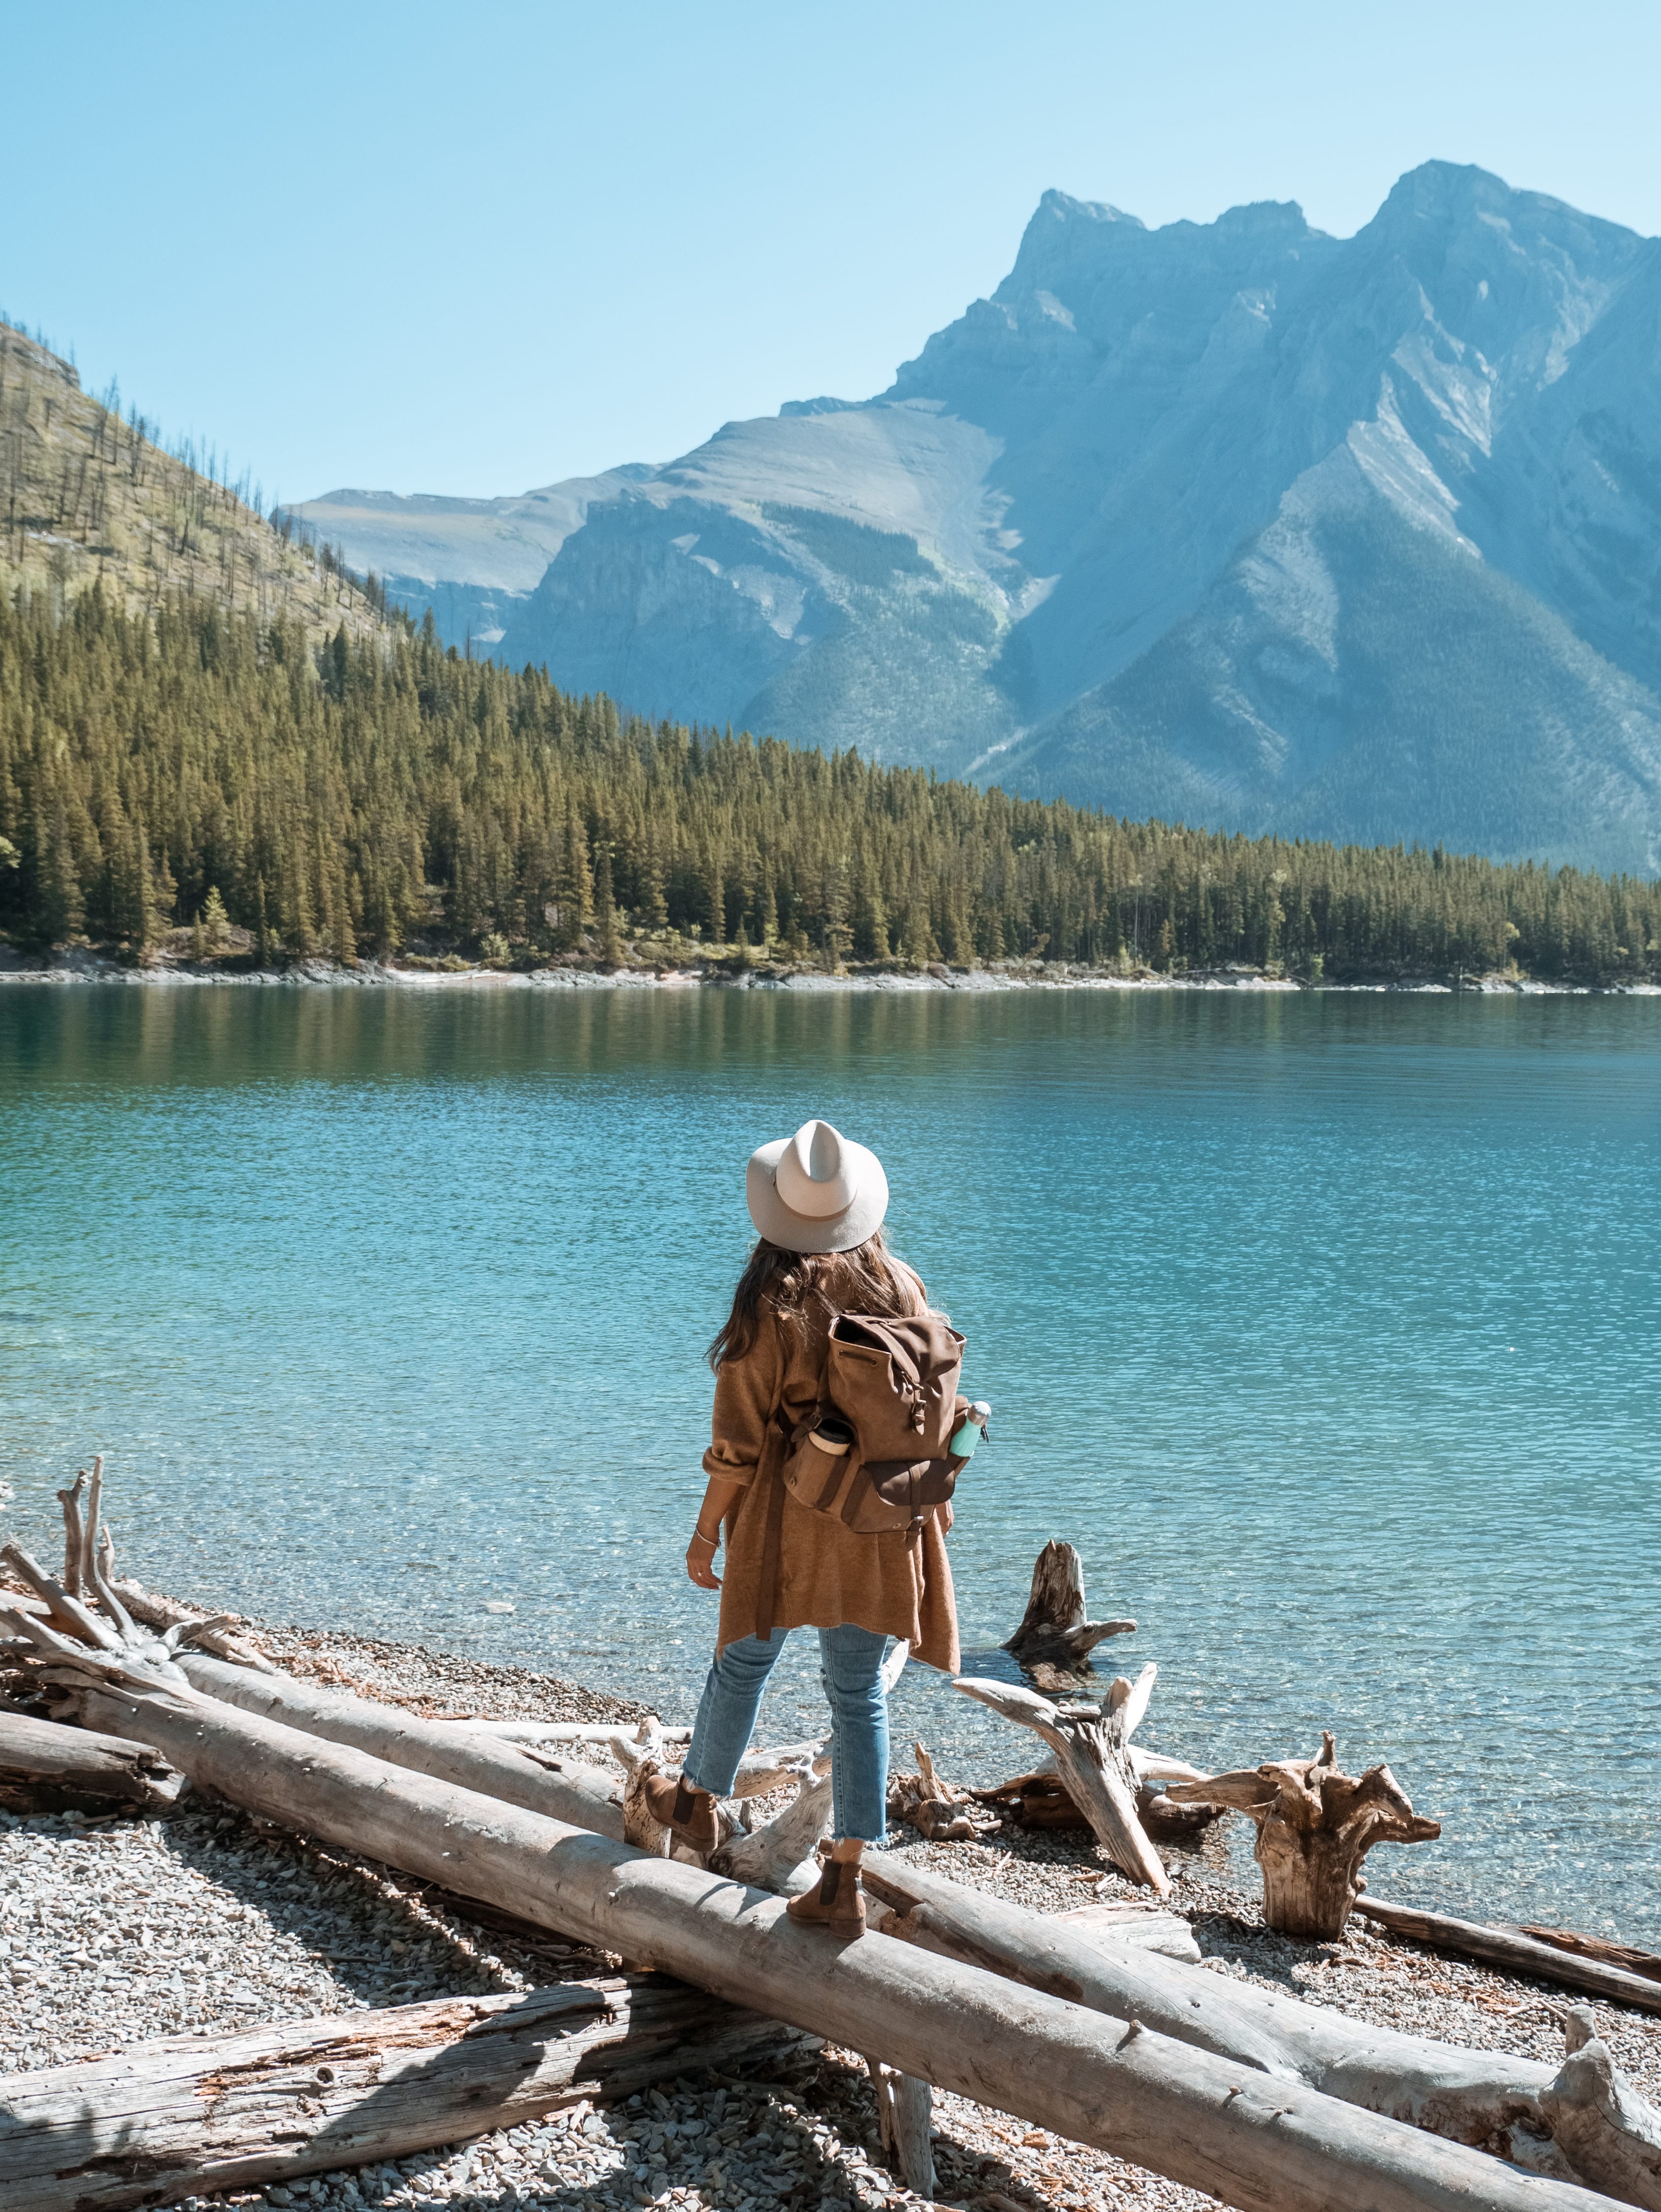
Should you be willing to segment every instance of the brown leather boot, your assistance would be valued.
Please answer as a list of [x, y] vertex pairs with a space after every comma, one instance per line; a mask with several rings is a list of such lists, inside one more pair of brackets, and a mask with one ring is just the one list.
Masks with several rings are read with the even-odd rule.
[[787, 1905], [787, 1916], [798, 1923], [826, 1927], [832, 1934], [849, 1940], [866, 1933], [866, 1906], [858, 1862], [831, 1858], [823, 1863], [819, 1881], [812, 1891], [791, 1899]]
[[658, 1775], [647, 1778], [643, 1790], [646, 1804], [653, 1817], [694, 1850], [705, 1854], [714, 1850], [721, 1839], [715, 1796], [711, 1793], [690, 1784], [682, 1778]]

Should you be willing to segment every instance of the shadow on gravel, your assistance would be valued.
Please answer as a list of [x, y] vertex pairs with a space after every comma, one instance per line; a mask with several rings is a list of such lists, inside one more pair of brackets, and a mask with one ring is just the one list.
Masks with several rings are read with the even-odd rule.
[[[273, 1939], [293, 1937], [303, 1947], [309, 1965], [326, 1967], [344, 1994], [377, 2007], [440, 1996], [504, 1992], [515, 1987], [514, 1973], [544, 1984], [596, 1970], [597, 1956], [557, 1942], [461, 1924], [466, 1901], [447, 1899], [436, 1908], [427, 1901], [424, 1886], [395, 1870], [341, 1855], [324, 1844], [258, 1825], [246, 1815], [210, 1801], [187, 1799], [156, 1826], [167, 1853], [214, 1883], [244, 1909], [261, 1913]], [[266, 1941], [266, 1929], [256, 1922], [248, 1929], [251, 1943]], [[130, 1965], [136, 1976], [147, 1971], [145, 1954], [134, 1954]]]

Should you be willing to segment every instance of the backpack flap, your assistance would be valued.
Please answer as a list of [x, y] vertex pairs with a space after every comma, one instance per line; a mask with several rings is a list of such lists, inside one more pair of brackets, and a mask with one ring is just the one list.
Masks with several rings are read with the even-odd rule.
[[861, 1455], [867, 1462], [945, 1457], [952, 1432], [965, 1339], [938, 1316], [890, 1316], [843, 1314], [833, 1322], [828, 1344], [825, 1395], [855, 1429]]

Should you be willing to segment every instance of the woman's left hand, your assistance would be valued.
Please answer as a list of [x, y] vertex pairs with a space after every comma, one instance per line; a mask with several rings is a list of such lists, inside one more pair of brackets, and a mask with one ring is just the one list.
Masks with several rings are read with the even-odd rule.
[[716, 1548], [716, 1540], [696, 1530], [687, 1549], [685, 1563], [689, 1577], [695, 1585], [708, 1589], [720, 1589], [721, 1579], [712, 1571]]

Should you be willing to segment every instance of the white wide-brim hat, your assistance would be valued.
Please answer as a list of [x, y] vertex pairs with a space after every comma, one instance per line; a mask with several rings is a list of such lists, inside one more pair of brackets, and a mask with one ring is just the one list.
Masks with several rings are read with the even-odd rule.
[[792, 1137], [764, 1145], [751, 1156], [746, 1170], [746, 1200], [753, 1224], [764, 1239], [785, 1249], [805, 1253], [842, 1252], [862, 1244], [883, 1224], [888, 1202], [888, 1184], [881, 1164], [869, 1149], [847, 1139], [829, 1122], [815, 1119], [806, 1122]]

